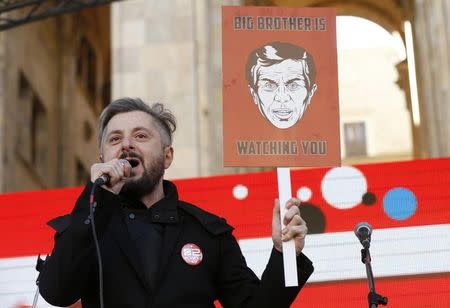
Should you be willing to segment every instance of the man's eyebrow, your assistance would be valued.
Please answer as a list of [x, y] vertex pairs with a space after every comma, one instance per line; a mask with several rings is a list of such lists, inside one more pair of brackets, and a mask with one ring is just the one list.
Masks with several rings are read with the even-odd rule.
[[295, 77], [291, 79], [289, 79], [284, 83], [288, 83], [296, 81], [304, 81], [305, 79], [301, 77]]
[[132, 132], [134, 132], [138, 131], [143, 130], [147, 132], [151, 132], [150, 131], [148, 128], [141, 126], [137, 127], [136, 127], [132, 129]]
[[[141, 126], [137, 127], [136, 127], [132, 129], [132, 132], [140, 131], [141, 130], [145, 130], [146, 132], [150, 132], [150, 130], [148, 128]], [[123, 130], [117, 129], [116, 130], [112, 130], [112, 131], [107, 133], [106, 136], [108, 136], [114, 134], [123, 134]]]
[[276, 82], [275, 80], [268, 77], [263, 77], [259, 79], [261, 80], [259, 81], [269, 81], [277, 83]]
[[122, 134], [122, 130], [117, 129], [115, 130], [114, 130], [110, 132], [109, 132], [105, 135], [108, 136], [114, 134]]

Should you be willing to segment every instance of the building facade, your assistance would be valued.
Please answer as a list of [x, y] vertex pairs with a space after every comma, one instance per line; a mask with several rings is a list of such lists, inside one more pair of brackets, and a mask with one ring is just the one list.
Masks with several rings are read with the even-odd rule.
[[0, 190], [4, 192], [23, 190], [45, 189], [55, 187], [79, 185], [89, 178], [90, 164], [97, 158], [97, 118], [105, 103], [110, 100], [110, 9], [107, 5], [70, 14], [66, 14], [21, 26], [0, 33], [1, 74], [0, 81], [0, 132]]
[[[413, 37], [417, 91], [410, 92], [412, 54], [397, 64], [398, 84], [403, 91], [407, 113], [403, 123], [408, 123], [411, 134], [410, 150], [395, 148], [398, 144], [393, 144], [392, 153], [368, 151], [361, 159], [344, 159], [344, 163], [396, 159], [450, 156], [450, 112], [449, 101], [450, 69], [449, 59], [450, 37], [450, 1], [398, 0], [383, 1], [371, 0], [300, 0], [296, 1], [282, 0], [250, 1], [228, 0], [128, 0], [59, 16], [0, 32], [0, 192], [80, 185], [89, 177], [90, 165], [97, 160], [97, 119], [102, 108], [112, 99], [123, 96], [140, 97], [150, 103], [161, 102], [167, 105], [178, 118], [178, 128], [175, 134], [175, 161], [167, 173], [168, 179], [262, 170], [245, 168], [222, 168], [222, 128], [221, 9], [222, 5], [335, 6], [338, 14], [358, 16], [374, 21], [391, 33], [398, 32], [406, 47], [408, 34], [405, 28], [410, 21]], [[385, 128], [374, 127], [373, 132]]]

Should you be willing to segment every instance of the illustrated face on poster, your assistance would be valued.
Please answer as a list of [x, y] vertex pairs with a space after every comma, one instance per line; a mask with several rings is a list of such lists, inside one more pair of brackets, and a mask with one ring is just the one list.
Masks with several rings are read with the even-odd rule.
[[314, 94], [317, 89], [317, 85], [315, 82], [316, 71], [314, 61], [311, 55], [303, 47], [284, 42], [276, 41], [265, 45], [251, 52], [248, 58], [246, 69], [246, 73], [249, 91], [262, 116], [268, 120], [271, 124], [280, 129], [286, 129], [296, 124], [302, 117], [311, 101]]

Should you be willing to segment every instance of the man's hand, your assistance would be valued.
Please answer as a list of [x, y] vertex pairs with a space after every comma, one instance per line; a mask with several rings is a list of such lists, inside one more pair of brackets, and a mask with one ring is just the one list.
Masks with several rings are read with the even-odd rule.
[[286, 210], [284, 218], [284, 223], [286, 227], [282, 230], [281, 228], [280, 211], [280, 204], [278, 199], [275, 200], [275, 204], [273, 209], [272, 232], [272, 237], [275, 249], [282, 253], [282, 242], [286, 242], [292, 239], [295, 241], [296, 253], [298, 257], [305, 246], [305, 238], [308, 230], [305, 222], [301, 217], [299, 208], [300, 200], [292, 197], [286, 204]]
[[108, 184], [101, 186], [105, 189], [109, 190], [115, 194], [119, 194], [124, 184], [126, 179], [130, 176], [132, 167], [128, 161], [124, 159], [114, 159], [110, 161], [105, 163], [97, 163], [92, 165], [91, 170], [91, 181], [93, 182], [101, 176], [104, 175], [108, 175], [110, 179]]

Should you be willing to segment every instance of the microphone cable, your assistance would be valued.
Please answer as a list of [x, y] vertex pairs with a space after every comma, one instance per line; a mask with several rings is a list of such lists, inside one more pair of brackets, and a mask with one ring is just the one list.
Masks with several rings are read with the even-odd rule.
[[[99, 294], [100, 308], [104, 308], [103, 287], [103, 270], [102, 259], [96, 230], [95, 223], [94, 214], [97, 203], [95, 201], [95, 191], [98, 186], [104, 185], [110, 181], [109, 175], [104, 174], [97, 178], [94, 182], [90, 194], [89, 202], [90, 216], [92, 235], [95, 246], [97, 257], [98, 267], [99, 289]], [[121, 164], [128, 163], [128, 161], [122, 158], [123, 162]]]
[[104, 308], [103, 293], [103, 270], [102, 259], [98, 241], [96, 229], [94, 216], [95, 208], [97, 204], [95, 201], [95, 191], [98, 186], [105, 184], [105, 180], [102, 178], [98, 178], [94, 183], [91, 190], [89, 202], [90, 216], [92, 235], [95, 246], [97, 256], [98, 268], [99, 288], [99, 292], [100, 308]]

